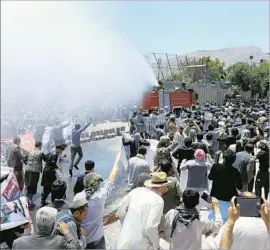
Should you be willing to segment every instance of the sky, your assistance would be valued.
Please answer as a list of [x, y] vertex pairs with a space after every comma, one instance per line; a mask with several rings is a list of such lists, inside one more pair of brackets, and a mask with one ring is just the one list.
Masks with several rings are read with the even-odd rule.
[[199, 50], [211, 50], [231, 47], [254, 46], [261, 48], [264, 52], [269, 52], [269, 1], [259, 1], [254, 1], [112, 1], [86, 2], [76, 3], [77, 12], [81, 15], [85, 15], [85, 18], [89, 18], [95, 22], [103, 24], [108, 28], [116, 32], [122, 37], [132, 44], [139, 52], [144, 54], [153, 52], [160, 53], [172, 53], [183, 54]]

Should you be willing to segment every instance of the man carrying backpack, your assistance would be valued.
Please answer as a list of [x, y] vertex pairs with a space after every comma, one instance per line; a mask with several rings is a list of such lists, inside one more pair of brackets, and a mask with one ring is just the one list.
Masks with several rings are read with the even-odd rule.
[[85, 199], [82, 198], [74, 200], [73, 201], [70, 207], [70, 210], [64, 210], [59, 212], [57, 216], [56, 223], [56, 228], [54, 232], [54, 234], [61, 234], [58, 229], [58, 225], [62, 222], [66, 223], [68, 227], [69, 232], [78, 240], [80, 245], [80, 249], [84, 249], [86, 246], [86, 235], [85, 231], [81, 228], [81, 222], [86, 219], [88, 212], [88, 201]]

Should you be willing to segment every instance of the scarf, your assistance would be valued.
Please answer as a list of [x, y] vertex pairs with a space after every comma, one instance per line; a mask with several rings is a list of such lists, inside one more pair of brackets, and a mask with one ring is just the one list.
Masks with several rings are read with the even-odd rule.
[[182, 205], [181, 205], [174, 209], [176, 209], [177, 210], [177, 214], [174, 219], [172, 225], [171, 237], [170, 235], [171, 238], [176, 227], [178, 221], [186, 226], [187, 228], [192, 225], [192, 224], [195, 220], [199, 220], [200, 218], [198, 210], [195, 208], [189, 209], [185, 207]]
[[93, 193], [97, 191], [99, 189], [95, 187], [92, 188], [86, 189], [85, 188], [86, 199], [89, 200]]

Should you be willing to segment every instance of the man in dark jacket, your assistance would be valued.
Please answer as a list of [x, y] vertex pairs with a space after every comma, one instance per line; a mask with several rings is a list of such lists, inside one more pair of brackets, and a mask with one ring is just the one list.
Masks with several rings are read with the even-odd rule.
[[212, 167], [208, 176], [208, 179], [213, 181], [212, 186], [211, 192], [210, 196], [217, 198], [218, 200], [229, 201], [231, 200], [233, 196], [237, 196], [238, 195], [238, 191], [236, 190], [241, 190], [242, 188], [242, 180], [240, 172], [234, 167], [233, 166], [234, 161], [235, 163], [236, 157], [236, 153], [230, 150], [226, 150], [223, 154], [224, 163], [223, 164], [215, 163]]
[[43, 171], [41, 182], [41, 186], [43, 186], [43, 190], [41, 200], [41, 205], [43, 206], [47, 205], [46, 200], [49, 195], [51, 192], [52, 185], [53, 183], [56, 179], [56, 170], [62, 168], [58, 165], [60, 156], [61, 152], [62, 154], [63, 149], [62, 145], [58, 145], [53, 153], [46, 155], [46, 163], [45, 167]]
[[85, 172], [86, 173], [82, 174], [78, 177], [73, 190], [74, 191], [74, 195], [75, 195], [80, 192], [84, 190], [84, 183], [83, 181], [85, 176], [90, 173], [94, 172], [95, 162], [90, 160], [89, 160], [85, 162]]
[[178, 165], [177, 169], [180, 174], [180, 167], [181, 163], [185, 158], [188, 162], [188, 160], [194, 159], [194, 155], [195, 151], [191, 146], [192, 146], [192, 139], [190, 137], [186, 137], [184, 140], [184, 142], [185, 146], [177, 149], [172, 155], [174, 158], [178, 160]]
[[238, 129], [234, 127], [234, 128], [231, 129], [231, 136], [228, 136], [224, 138], [219, 138], [218, 141], [222, 143], [226, 143], [226, 145], [227, 149], [228, 149], [230, 145], [236, 144], [238, 133], [239, 135], [239, 131]]
[[20, 138], [19, 137], [15, 137], [13, 140], [13, 144], [10, 147], [8, 152], [8, 156], [7, 163], [8, 167], [12, 168], [15, 176], [19, 185], [20, 191], [22, 191], [24, 186], [24, 182], [23, 163], [24, 157], [19, 146], [21, 142]]
[[259, 161], [259, 170], [256, 178], [255, 187], [255, 192], [258, 197], [261, 197], [262, 192], [261, 189], [264, 188], [265, 195], [265, 199], [267, 199], [268, 194], [269, 190], [269, 171], [268, 173], [269, 167], [269, 145], [267, 141], [263, 140], [261, 141], [260, 141], [258, 146], [260, 150], [256, 157]]

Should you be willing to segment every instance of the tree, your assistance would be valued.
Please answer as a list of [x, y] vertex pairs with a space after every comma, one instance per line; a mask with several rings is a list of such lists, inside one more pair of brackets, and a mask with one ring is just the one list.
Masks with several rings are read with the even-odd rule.
[[227, 77], [231, 82], [231, 83], [236, 85], [242, 89], [244, 91], [249, 91], [252, 81], [252, 73], [250, 65], [247, 63], [241, 62], [237, 62], [229, 67], [227, 70]]
[[261, 96], [266, 95], [267, 91], [269, 91], [269, 72], [270, 66], [269, 62], [263, 61], [265, 62], [261, 62], [257, 67], [254, 67], [253, 72], [253, 78], [254, 84], [253, 82], [254, 88], [254, 94], [259, 93], [260, 95]]
[[[186, 56], [185, 60], [182, 60], [179, 64], [180, 72], [172, 75], [167, 79], [170, 81], [179, 81], [189, 83], [198, 82], [198, 80], [219, 81], [221, 81], [225, 76], [225, 71], [224, 69], [225, 63], [216, 58], [216, 59], [212, 60], [210, 57], [196, 58], [187, 58]], [[203, 69], [204, 71], [203, 73], [199, 68], [198, 72], [201, 73], [197, 75], [197, 73], [191, 75], [189, 72], [188, 67], [191, 66], [195, 66], [198, 65], [205, 65], [207, 66]], [[202, 74], [204, 75], [202, 79]]]
[[229, 80], [234, 84], [236, 85], [244, 91], [247, 91], [252, 90], [252, 95], [259, 93], [262, 97], [269, 89], [269, 62], [263, 62], [258, 65], [251, 65], [247, 63], [241, 62], [237, 62], [229, 67], [227, 70], [227, 74], [228, 80]]
[[210, 71], [210, 75], [211, 81], [221, 81], [225, 74], [225, 69], [224, 71], [225, 64], [226, 63], [222, 62], [217, 58], [214, 60], [213, 60], [209, 57], [205, 57], [201, 59], [199, 59], [207, 65]]

